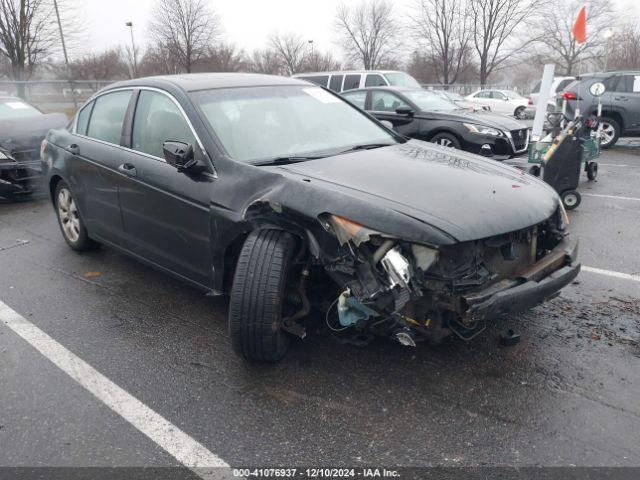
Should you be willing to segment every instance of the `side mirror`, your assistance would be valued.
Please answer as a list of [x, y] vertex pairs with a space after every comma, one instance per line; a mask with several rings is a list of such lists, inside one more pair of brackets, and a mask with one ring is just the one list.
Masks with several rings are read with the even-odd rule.
[[181, 172], [189, 170], [196, 166], [197, 162], [194, 157], [193, 147], [189, 144], [176, 141], [165, 141], [163, 144], [163, 151], [164, 157], [167, 163], [177, 168], [178, 171]]
[[412, 108], [408, 106], [401, 106], [395, 109], [396, 114], [401, 115], [407, 116], [411, 116], [415, 113], [414, 112]]

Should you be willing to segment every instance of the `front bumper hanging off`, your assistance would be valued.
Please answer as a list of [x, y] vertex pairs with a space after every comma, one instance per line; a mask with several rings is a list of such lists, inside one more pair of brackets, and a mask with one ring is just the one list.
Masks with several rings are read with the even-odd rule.
[[580, 271], [581, 265], [577, 260], [578, 246], [578, 241], [565, 239], [556, 246], [556, 248], [517, 277], [499, 282], [486, 290], [465, 296], [464, 299], [468, 305], [467, 318], [471, 320], [479, 320], [488, 319], [503, 314], [520, 312], [531, 308], [558, 295], [560, 290], [574, 280]]

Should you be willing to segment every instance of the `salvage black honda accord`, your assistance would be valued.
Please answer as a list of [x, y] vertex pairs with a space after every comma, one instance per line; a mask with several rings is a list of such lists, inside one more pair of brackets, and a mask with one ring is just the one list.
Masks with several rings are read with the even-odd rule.
[[566, 214], [555, 192], [539, 180], [504, 165], [463, 152], [401, 137], [333, 93], [300, 80], [245, 74], [200, 74], [141, 79], [118, 83], [98, 93], [79, 111], [70, 129], [50, 131], [42, 150], [46, 180], [66, 243], [74, 250], [84, 250], [99, 242], [111, 246], [214, 294], [230, 293], [229, 324], [231, 340], [236, 351], [249, 360], [276, 361], [286, 353], [291, 336], [303, 337], [320, 315], [309, 315], [314, 306], [325, 309], [321, 317], [330, 329], [357, 340], [383, 334], [409, 346], [423, 339], [435, 344], [450, 333], [467, 340], [482, 330], [487, 320], [504, 313], [524, 310], [552, 297], [579, 273], [576, 242], [568, 237]]

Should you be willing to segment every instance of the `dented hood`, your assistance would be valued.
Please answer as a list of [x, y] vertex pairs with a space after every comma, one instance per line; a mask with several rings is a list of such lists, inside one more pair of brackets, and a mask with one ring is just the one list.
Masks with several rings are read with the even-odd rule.
[[[530, 227], [543, 221], [553, 214], [558, 207], [558, 197], [554, 190], [543, 182], [514, 168], [471, 154], [413, 140], [404, 144], [356, 152], [274, 168], [283, 174], [366, 201], [374, 208], [388, 208], [433, 226], [447, 233], [459, 241], [475, 240]], [[384, 225], [366, 225], [384, 232]], [[393, 235], [401, 232], [385, 232]]]

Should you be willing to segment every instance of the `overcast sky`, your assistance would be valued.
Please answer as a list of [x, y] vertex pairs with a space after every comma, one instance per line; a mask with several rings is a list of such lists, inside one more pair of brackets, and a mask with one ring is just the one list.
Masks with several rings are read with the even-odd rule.
[[[248, 50], [265, 47], [267, 36], [274, 31], [294, 31], [302, 33], [307, 40], [313, 39], [316, 47], [323, 50], [336, 49], [336, 45], [332, 42], [334, 13], [341, 0], [210, 0], [211, 5], [220, 17], [224, 31], [224, 39]], [[99, 51], [109, 47], [130, 44], [129, 30], [125, 25], [126, 21], [133, 21], [135, 38], [141, 47], [145, 45], [147, 38], [147, 25], [155, 4], [156, 0], [77, 0], [83, 10], [80, 14], [80, 18], [86, 21], [85, 41], [82, 42], [82, 50]], [[615, 4], [621, 6], [626, 16], [633, 14], [640, 17], [640, 0], [614, 0]], [[407, 12], [415, 0], [394, 0], [398, 13]], [[357, 2], [360, 0], [350, 0], [346, 3]]]

